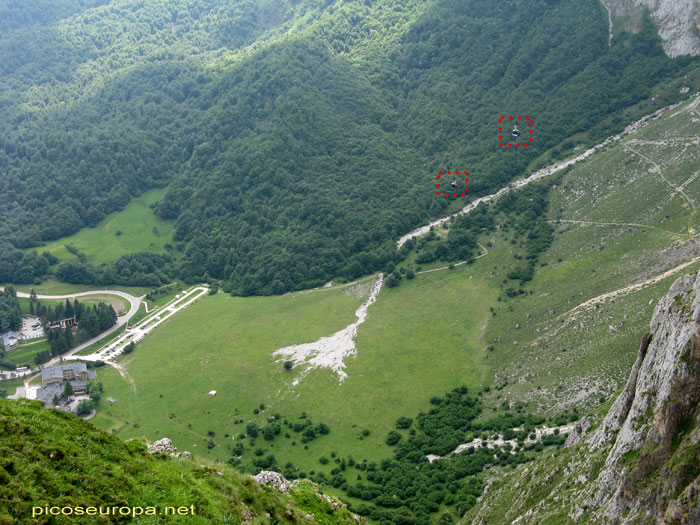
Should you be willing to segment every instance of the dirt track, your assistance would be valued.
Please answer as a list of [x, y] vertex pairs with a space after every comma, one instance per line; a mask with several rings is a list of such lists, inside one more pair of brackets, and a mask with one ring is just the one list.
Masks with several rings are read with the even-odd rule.
[[700, 257], [696, 257], [673, 268], [644, 281], [621, 288], [617, 290], [600, 295], [584, 302], [564, 314], [569, 316], [565, 322], [564, 326], [576, 319], [577, 313], [590, 309], [596, 305], [603, 303], [608, 300], [640, 290], [667, 278], [692, 265], [700, 261]]

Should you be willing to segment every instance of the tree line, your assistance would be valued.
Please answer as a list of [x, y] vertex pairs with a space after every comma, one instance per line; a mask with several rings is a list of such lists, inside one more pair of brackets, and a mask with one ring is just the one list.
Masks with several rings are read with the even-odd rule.
[[[100, 334], [115, 325], [117, 321], [117, 314], [111, 305], [106, 303], [99, 303], [92, 305], [87, 305], [76, 300], [72, 302], [68, 300], [55, 306], [47, 306], [36, 300], [32, 293], [30, 300], [30, 312], [40, 317], [48, 340], [50, 344], [50, 350], [41, 352], [36, 355], [35, 360], [36, 365], [42, 364], [55, 356], [63, 354], [75, 346]], [[50, 328], [50, 326], [66, 319], [74, 319], [76, 324], [74, 328], [70, 323], [63, 327]]]
[[4, 291], [0, 292], [0, 333], [19, 330], [22, 326], [21, 309], [15, 290], [12, 286], [7, 286]]
[[[89, 2], [67, 9], [59, 39], [45, 17], [26, 12], [37, 24], [23, 24], [0, 38], [0, 106], [7, 117], [0, 124], [0, 239], [0, 281], [32, 283], [50, 274], [68, 282], [157, 286], [174, 277], [187, 281], [218, 280], [226, 291], [241, 295], [282, 293], [339, 278], [352, 279], [396, 263], [395, 238], [447, 210], [450, 201], [435, 197], [432, 177], [439, 168], [470, 170], [470, 196], [493, 192], [524, 171], [546, 148], [565, 155], [559, 144], [576, 133], [587, 132], [568, 144], [587, 144], [622, 128], [631, 117], [624, 110], [650, 95], [652, 87], [697, 65], [697, 59], [665, 57], [653, 26], [647, 19], [638, 34], [619, 33], [608, 48], [607, 23], [596, 0], [511, 0], [496, 2], [443, 0], [425, 5], [417, 1], [280, 2], [174, 2], [133, 6], [124, 0], [113, 0], [107, 9], [91, 10]], [[79, 260], [55, 264], [41, 251], [40, 244], [95, 225], [109, 213], [123, 208], [132, 198], [153, 187], [168, 187], [164, 198], [153, 208], [159, 217], [175, 221], [173, 254], [138, 254], [112, 265], [93, 267]], [[533, 116], [537, 133], [531, 148], [498, 148], [497, 117], [523, 113]], [[470, 257], [474, 239], [464, 234], [425, 258]], [[224, 56], [255, 41], [257, 50], [220, 68]], [[300, 17], [307, 17], [308, 29], [280, 38]], [[545, 240], [546, 230], [532, 232]], [[526, 264], [519, 277], [529, 277]]]

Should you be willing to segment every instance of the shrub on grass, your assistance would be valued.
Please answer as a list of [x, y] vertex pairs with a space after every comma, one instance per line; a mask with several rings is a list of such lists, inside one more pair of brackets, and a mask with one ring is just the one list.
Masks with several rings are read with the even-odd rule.
[[405, 417], [401, 417], [397, 419], [396, 424], [396, 428], [401, 429], [408, 429], [411, 425], [413, 421], [413, 419]]
[[387, 445], [392, 446], [396, 445], [401, 439], [401, 434], [394, 430], [393, 430], [388, 433], [386, 440]]

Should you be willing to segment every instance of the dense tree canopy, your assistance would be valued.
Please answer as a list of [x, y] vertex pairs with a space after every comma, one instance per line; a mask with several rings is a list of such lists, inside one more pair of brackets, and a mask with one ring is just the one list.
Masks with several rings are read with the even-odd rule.
[[19, 330], [22, 324], [21, 315], [21, 309], [15, 291], [12, 287], [9, 287], [0, 293], [0, 334], [12, 330]]
[[[206, 278], [224, 280], [225, 290], [240, 294], [269, 294], [314, 285], [334, 277], [353, 278], [399, 260], [392, 242], [402, 233], [447, 209], [448, 201], [434, 196], [432, 174], [441, 168], [470, 170], [470, 195], [494, 190], [525, 170], [539, 154], [577, 132], [590, 131], [587, 140], [597, 140], [626, 124], [621, 111], [650, 94], [652, 86], [682, 71], [691, 60], [666, 58], [650, 22], [636, 35], [621, 33], [607, 46], [607, 21], [597, 0], [418, 1], [248, 0], [240, 2], [61, 0], [25, 8], [17, 1], [0, 2], [4, 31], [0, 31], [0, 168], [0, 281], [28, 284], [50, 273], [69, 282], [159, 285], [176, 276], [191, 282]], [[28, 249], [96, 224], [110, 212], [122, 209], [131, 198], [152, 187], [168, 187], [165, 198], [154, 207], [159, 217], [176, 220], [173, 255], [139, 254], [96, 269], [79, 260], [58, 264]], [[532, 115], [538, 132], [533, 147], [507, 150], [497, 147], [496, 128], [498, 116], [523, 113]], [[468, 237], [452, 241], [465, 257], [474, 246]]]
[[[46, 306], [37, 300], [31, 300], [30, 307], [32, 312], [40, 317], [48, 340], [50, 344], [50, 351], [40, 352], [35, 358], [35, 364], [41, 364], [47, 361], [53, 356], [62, 354], [82, 342], [98, 335], [116, 324], [117, 320], [116, 312], [110, 304], [100, 302], [94, 305], [87, 305], [76, 300], [72, 302], [66, 299], [65, 303], [60, 303], [55, 306]], [[74, 319], [76, 324], [74, 328], [69, 325], [62, 327], [55, 325], [66, 319]]]

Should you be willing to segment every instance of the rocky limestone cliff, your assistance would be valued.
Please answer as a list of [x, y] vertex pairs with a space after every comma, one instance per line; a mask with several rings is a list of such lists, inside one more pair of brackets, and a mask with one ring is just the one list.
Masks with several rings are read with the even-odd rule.
[[679, 278], [656, 306], [648, 333], [643, 336], [638, 355], [625, 388], [607, 412], [594, 412], [577, 423], [563, 448], [504, 475], [490, 480], [488, 489], [477, 506], [464, 517], [460, 523], [486, 525], [492, 523], [530, 524], [547, 523], [646, 524], [700, 524], [700, 273]]
[[606, 7], [613, 16], [629, 17], [625, 29], [634, 31], [638, 29], [640, 20], [647, 7], [651, 17], [658, 29], [666, 54], [670, 57], [675, 57], [683, 55], [700, 55], [700, 0], [601, 0]]
[[601, 520], [616, 523], [624, 516], [653, 517], [660, 523], [666, 523], [666, 518], [682, 523], [700, 523], [700, 509], [698, 505], [698, 489], [700, 481], [700, 413], [697, 406], [700, 396], [700, 275], [679, 278], [656, 307], [650, 327], [650, 334], [645, 336], [627, 385], [608, 413], [603, 423], [586, 441], [590, 449], [611, 447], [599, 476], [592, 484], [592, 491], [579, 512], [586, 506], [594, 510]]

